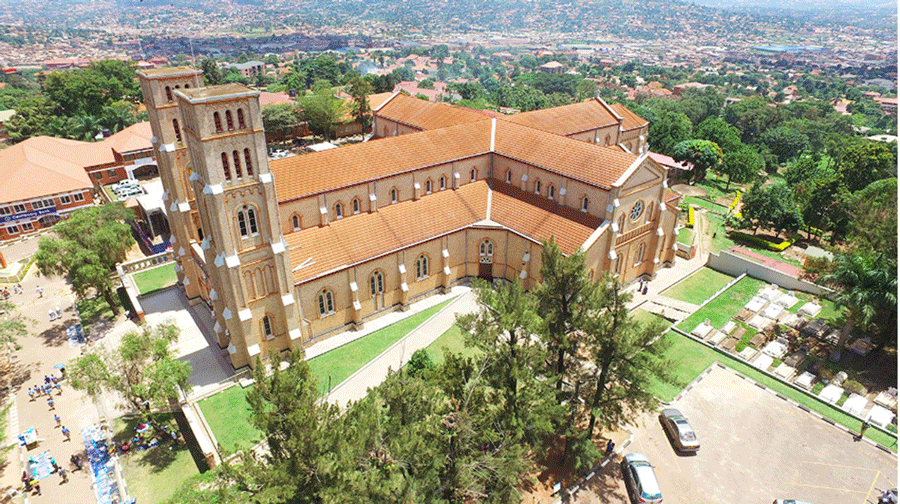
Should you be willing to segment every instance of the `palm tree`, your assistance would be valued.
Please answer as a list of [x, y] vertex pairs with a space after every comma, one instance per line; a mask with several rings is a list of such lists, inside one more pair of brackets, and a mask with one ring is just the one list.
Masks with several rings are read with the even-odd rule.
[[841, 331], [837, 347], [831, 358], [832, 362], [840, 359], [842, 349], [851, 331], [855, 327], [864, 330], [878, 329], [880, 339], [888, 337], [892, 326], [896, 326], [897, 298], [897, 265], [896, 258], [886, 256], [883, 252], [868, 253], [860, 252], [837, 255], [829, 271], [818, 278], [817, 283], [832, 288], [836, 291], [835, 302], [849, 311], [846, 323]]

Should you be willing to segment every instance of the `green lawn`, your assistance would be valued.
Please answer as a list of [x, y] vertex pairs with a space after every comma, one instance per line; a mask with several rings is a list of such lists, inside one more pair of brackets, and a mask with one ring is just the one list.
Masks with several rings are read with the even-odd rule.
[[145, 295], [175, 284], [177, 280], [177, 275], [174, 268], [174, 263], [138, 272], [133, 275], [134, 280], [141, 295]]
[[[660, 399], [668, 401], [672, 400], [678, 392], [712, 363], [718, 361], [729, 367], [791, 399], [853, 430], [860, 429], [859, 421], [840, 410], [824, 403], [799, 391], [739, 360], [718, 352], [689, 338], [670, 331], [664, 338], [672, 344], [666, 356], [672, 361], [680, 364], [673, 368], [675, 384], [669, 384], [656, 380], [652, 381], [649, 388]], [[873, 428], [866, 431], [866, 436], [875, 441], [897, 451], [897, 438]]]
[[465, 335], [460, 327], [454, 324], [446, 331], [425, 349], [428, 353], [435, 365], [443, 364], [445, 352], [460, 353], [467, 357], [473, 357], [481, 353], [475, 348], [465, 346]]
[[261, 432], [255, 429], [250, 423], [250, 411], [245, 398], [249, 388], [244, 388], [240, 386], [234, 386], [200, 401], [198, 404], [224, 455], [230, 454], [242, 449], [249, 449], [262, 439]]
[[[158, 447], [143, 451], [133, 450], [128, 454], [119, 458], [122, 470], [130, 496], [142, 503], [159, 503], [169, 499], [185, 480], [199, 473], [197, 462], [205, 464], [202, 458], [196, 461], [188, 445], [183, 443], [173, 446], [171, 441], [166, 441]], [[118, 443], [133, 436], [135, 427], [141, 420], [126, 417], [115, 420], [114, 426], [116, 434], [114, 440]], [[168, 423], [174, 424], [171, 414], [160, 415]]]
[[709, 318], [713, 327], [720, 328], [738, 312], [759, 290], [767, 285], [765, 282], [746, 276], [708, 304], [690, 316], [677, 326], [688, 334], [700, 323]]
[[689, 246], [693, 244], [693, 238], [694, 234], [692, 228], [684, 227], [679, 230], [677, 238], [678, 242]]
[[787, 310], [793, 313], [797, 313], [802, 306], [808, 302], [817, 299], [822, 309], [816, 318], [823, 318], [833, 327], [842, 327], [846, 321], [846, 315], [843, 309], [832, 301], [826, 298], [799, 291], [794, 293], [800, 301]]
[[[102, 318], [109, 320], [113, 320], [113, 313], [106, 300], [101, 295], [97, 297], [81, 300], [76, 303], [76, 305], [85, 335], [89, 335], [89, 328], [92, 323], [96, 322]], [[122, 306], [114, 292], [113, 299], [117, 302], [117, 306]]]
[[749, 344], [751, 339], [758, 333], [757, 329], [753, 328], [742, 322], [736, 321], [738, 326], [746, 329], [746, 331], [739, 341], [735, 346], [735, 352], [739, 353], [745, 349]]
[[714, 203], [708, 200], [701, 198], [693, 196], [684, 196], [684, 203], [701, 207], [722, 214], [727, 213], [729, 207]]
[[770, 258], [796, 266], [803, 266], [800, 262], [794, 259], [786, 257], [779, 252], [772, 251], [754, 244], [734, 240], [729, 237], [724, 226], [724, 218], [723, 216], [706, 212], [704, 215], [708, 222], [708, 227], [707, 232], [712, 238], [712, 244], [710, 252], [717, 253], [736, 245], [760, 254]]
[[[451, 299], [368, 335], [309, 360], [312, 375], [324, 395], [328, 390], [330, 375], [332, 388], [348, 378], [360, 368], [414, 329], [449, 303]], [[250, 423], [250, 414], [245, 398], [248, 389], [238, 386], [234, 386], [198, 402], [200, 408], [224, 453], [229, 454], [241, 449], [250, 448], [262, 439], [261, 434]]]
[[668, 289], [662, 294], [668, 297], [695, 304], [700, 304], [726, 285], [734, 279], [731, 276], [714, 270], [710, 268], [703, 268], [694, 274]]
[[707, 190], [707, 195], [710, 200], [716, 200], [720, 198], [728, 198], [728, 205], [732, 202], [735, 195], [735, 191], [740, 189], [743, 193], [744, 189], [740, 184], [731, 183], [727, 191], [725, 191], [726, 183], [727, 178], [718, 176], [710, 170], [703, 181], [696, 183], [696, 186]]

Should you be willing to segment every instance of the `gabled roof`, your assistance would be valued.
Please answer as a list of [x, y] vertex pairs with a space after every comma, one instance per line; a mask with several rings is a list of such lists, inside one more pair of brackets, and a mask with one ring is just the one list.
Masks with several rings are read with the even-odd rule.
[[325, 191], [359, 184], [398, 173], [470, 157], [489, 152], [491, 120], [365, 142], [321, 152], [311, 153], [270, 161], [270, 168], [275, 178], [278, 197], [281, 202]]
[[622, 117], [623, 120], [622, 125], [622, 129], [626, 131], [632, 129], [643, 127], [649, 125], [649, 121], [639, 116], [620, 103], [615, 103], [608, 106], [613, 109], [615, 113]]
[[151, 139], [153, 136], [149, 121], [145, 121], [134, 124], [107, 138], [101, 144], [112, 149], [121, 154], [132, 152], [152, 149]]
[[422, 130], [431, 130], [486, 120], [486, 116], [475, 111], [454, 107], [450, 105], [431, 102], [408, 96], [398, 92], [376, 110], [375, 115], [383, 118], [401, 123]]
[[601, 146], [520, 126], [503, 121], [497, 121], [495, 148], [496, 153], [564, 175], [603, 188], [610, 188], [617, 179], [637, 160], [638, 156], [628, 153], [616, 146]]
[[601, 103], [597, 99], [593, 99], [569, 105], [520, 113], [504, 117], [507, 121], [559, 135], [565, 136], [606, 126], [617, 124], [619, 120]]
[[[548, 240], [553, 237], [563, 253], [570, 254], [583, 244], [601, 223], [599, 219], [525, 192], [501, 182], [496, 182], [493, 192], [484, 180], [463, 185], [459, 189], [439, 191], [414, 201], [407, 201], [379, 208], [378, 212], [351, 216], [332, 222], [327, 226], [310, 228], [284, 235], [290, 252], [291, 264], [295, 265], [293, 277], [295, 283], [302, 283], [335, 271], [472, 226], [498, 225], [535, 240]], [[497, 224], [485, 223], [487, 218]], [[491, 202], [489, 214], [488, 205], [489, 198]]]
[[44, 136], [31, 138], [0, 151], [0, 202], [10, 202], [24, 200], [59, 193], [89, 188], [93, 185], [85, 170], [85, 166], [114, 162], [111, 150], [99, 143], [88, 143]]

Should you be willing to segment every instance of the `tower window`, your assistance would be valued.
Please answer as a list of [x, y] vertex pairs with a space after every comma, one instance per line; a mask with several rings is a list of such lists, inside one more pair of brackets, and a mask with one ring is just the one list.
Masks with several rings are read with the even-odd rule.
[[174, 132], [175, 133], [176, 141], [180, 142], [183, 140], [182, 139], [178, 122], [177, 118], [172, 120], [173, 124]]
[[213, 117], [215, 130], [217, 133], [221, 133], [223, 131], [222, 127], [221, 118], [219, 112], [217, 112], [217, 111], [213, 113]]
[[240, 154], [235, 150], [232, 154], [235, 169], [235, 173], [237, 178], [242, 178], [242, 172], [240, 160]]
[[329, 289], [324, 289], [319, 293], [318, 300], [318, 304], [320, 317], [324, 317], [331, 314], [335, 313], [333, 297], [333, 293]]
[[635, 261], [634, 265], [636, 266], [642, 263], [643, 261], [644, 252], [645, 248], [645, 244], [641, 243], [638, 249], [638, 251], [635, 257]]
[[231, 111], [226, 109], [225, 113], [227, 128], [230, 131], [234, 130], [234, 123]]
[[296, 231], [301, 229], [301, 224], [300, 217], [296, 214], [292, 216], [292, 221], [293, 229]]
[[352, 201], [352, 211], [354, 215], [359, 214], [360, 212], [360, 202], [359, 198], [354, 198]]
[[427, 179], [425, 184], [426, 190], [426, 194], [431, 194], [432, 192], [432, 181], [429, 179]]
[[268, 315], [267, 315], [262, 318], [262, 327], [264, 336], [266, 340], [270, 340], [275, 337], [273, 332], [272, 327], [271, 321]]
[[238, 110], [237, 108], [237, 113], [238, 125], [240, 129], [244, 129], [246, 128], [246, 124], [243, 111], [240, 107]]
[[343, 217], [343, 207], [341, 203], [337, 203], [334, 207], [336, 220], [337, 219], [342, 219]]
[[245, 164], [248, 177], [253, 175], [253, 166], [252, 162], [251, 155], [249, 148], [244, 148], [244, 154]]
[[619, 275], [621, 270], [621, 256], [617, 256], [615, 266], [615, 270], [614, 268], [615, 275]]
[[429, 261], [428, 256], [423, 254], [417, 259], [416, 264], [416, 276], [419, 281], [429, 276]]
[[238, 212], [238, 224], [241, 237], [246, 238], [258, 235], [258, 228], [255, 210], [252, 208], [245, 207]]
[[231, 180], [231, 173], [227, 153], [221, 153], [221, 158], [225, 179], [229, 181]]
[[165, 87], [165, 92], [166, 98], [169, 103], [173, 102], [173, 96], [171, 88], [168, 86]]
[[396, 188], [392, 188], [390, 193], [391, 201], [392, 204], [396, 204], [398, 201], [398, 196]]
[[446, 188], [446, 178], [445, 176], [441, 176], [439, 180], [439, 189], [441, 190], [445, 190]]

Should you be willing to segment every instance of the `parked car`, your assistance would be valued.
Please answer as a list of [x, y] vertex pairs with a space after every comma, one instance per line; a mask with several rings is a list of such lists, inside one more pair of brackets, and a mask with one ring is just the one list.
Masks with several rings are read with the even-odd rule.
[[700, 445], [696, 434], [685, 417], [676, 409], [665, 409], [660, 414], [659, 419], [671, 440], [676, 448], [681, 451], [695, 451], [699, 450]]
[[662, 503], [663, 499], [659, 485], [653, 469], [646, 456], [637, 453], [633, 453], [624, 457], [621, 464], [623, 475], [628, 491], [634, 502], [645, 504], [655, 504]]

